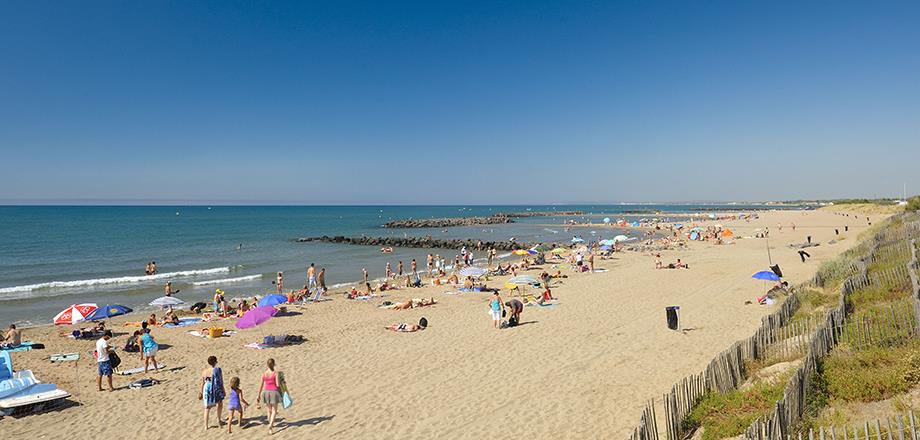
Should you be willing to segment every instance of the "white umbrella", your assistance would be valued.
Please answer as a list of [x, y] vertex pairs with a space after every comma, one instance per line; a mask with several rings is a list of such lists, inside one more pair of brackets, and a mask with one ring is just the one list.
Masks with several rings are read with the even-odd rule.
[[624, 235], [618, 235], [613, 238], [613, 242], [626, 241], [628, 240], [628, 237]]
[[174, 297], [166, 296], [158, 298], [148, 304], [154, 306], [173, 306], [185, 303], [183, 301]]
[[460, 270], [459, 273], [464, 276], [468, 276], [477, 277], [481, 276], [487, 273], [487, 271], [478, 267], [474, 267], [470, 266], [471, 267], [466, 267]]

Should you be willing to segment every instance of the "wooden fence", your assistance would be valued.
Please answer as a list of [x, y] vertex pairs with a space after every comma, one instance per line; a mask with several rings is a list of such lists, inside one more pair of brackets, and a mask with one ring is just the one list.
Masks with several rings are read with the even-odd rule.
[[[842, 340], [842, 332], [846, 330], [846, 300], [849, 295], [858, 290], [874, 283], [891, 282], [899, 274], [907, 275], [910, 280], [909, 272], [900, 272], [897, 267], [871, 275], [866, 269], [846, 280], [841, 288], [838, 305], [828, 313], [825, 320], [813, 335], [803, 364], [794, 374], [787, 384], [783, 396], [776, 404], [772, 413], [753, 422], [743, 435], [744, 439], [771, 440], [787, 440], [791, 438], [792, 430], [800, 421], [806, 408], [806, 394], [816, 373], [818, 362], [825, 356]], [[866, 262], [874, 261], [880, 248], [890, 256], [902, 247], [896, 240], [909, 240], [918, 229], [905, 227], [898, 231], [882, 231], [875, 235], [869, 252], [862, 261]], [[862, 344], [871, 340], [868, 332], [861, 332], [858, 322], [853, 330], [848, 332], [844, 337]], [[911, 268], [916, 266], [915, 251], [911, 260], [906, 266]], [[920, 323], [920, 315], [914, 313], [913, 322]], [[918, 304], [914, 304], [914, 311], [920, 310]], [[909, 332], [916, 335], [916, 327]], [[885, 248], [894, 248], [891, 252]]]
[[[913, 411], [909, 411], [906, 417], [900, 414], [892, 417], [886, 417], [884, 423], [879, 419], [865, 422], [860, 426], [841, 427], [839, 431], [836, 426], [828, 427], [821, 427], [817, 429], [808, 429], [807, 440], [814, 440], [816, 437], [821, 440], [920, 440], [919, 426], [916, 422]], [[787, 436], [785, 440], [791, 440], [795, 439], [802, 440], [805, 434], [800, 432], [795, 437]]]

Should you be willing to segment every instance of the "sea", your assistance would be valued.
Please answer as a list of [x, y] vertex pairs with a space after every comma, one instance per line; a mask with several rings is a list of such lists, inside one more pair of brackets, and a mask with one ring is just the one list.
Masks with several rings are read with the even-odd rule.
[[[170, 281], [186, 304], [209, 300], [216, 288], [225, 291], [228, 298], [263, 295], [274, 291], [275, 272], [283, 271], [288, 290], [306, 283], [306, 267], [312, 263], [327, 270], [326, 283], [334, 289], [346, 289], [362, 278], [362, 268], [367, 268], [372, 279], [383, 278], [387, 261], [395, 271], [400, 260], [407, 270], [413, 257], [424, 271], [427, 253], [439, 254], [451, 262], [459, 250], [395, 248], [393, 253], [383, 254], [375, 247], [325, 243], [299, 243], [296, 238], [312, 236], [431, 236], [436, 239], [515, 240], [522, 242], [569, 242], [576, 233], [588, 241], [599, 240], [621, 234], [636, 236], [636, 232], [609, 227], [566, 229], [565, 221], [600, 223], [605, 216], [615, 221], [627, 217], [628, 210], [660, 211], [660, 214], [633, 214], [627, 218], [659, 217], [697, 211], [763, 209], [764, 205], [684, 205], [621, 204], [615, 205], [477, 206], [0, 206], [0, 329], [13, 322], [21, 326], [49, 325], [57, 313], [75, 303], [118, 304], [142, 311], [154, 308], [146, 304], [163, 294], [164, 283]], [[516, 218], [516, 223], [428, 229], [385, 229], [381, 225], [389, 220], [446, 217], [486, 216], [501, 212], [522, 212], [583, 211], [584, 215]], [[158, 273], [148, 277], [144, 272], [147, 262], [156, 262]], [[484, 263], [484, 251], [473, 256]]]

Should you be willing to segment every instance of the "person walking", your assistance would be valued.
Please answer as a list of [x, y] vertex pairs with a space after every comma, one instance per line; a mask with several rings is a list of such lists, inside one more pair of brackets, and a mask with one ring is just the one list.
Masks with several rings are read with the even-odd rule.
[[273, 358], [267, 359], [267, 369], [262, 374], [260, 380], [260, 387], [257, 399], [257, 404], [264, 402], [267, 408], [269, 434], [273, 434], [273, 430], [274, 422], [277, 414], [278, 406], [283, 402], [280, 390], [284, 387], [283, 376], [280, 372], [276, 371], [275, 362]]
[[326, 270], [325, 268], [321, 268], [317, 276], [317, 282], [319, 285], [320, 289], [324, 292], [327, 290], [325, 282], [325, 276]]
[[201, 391], [197, 399], [204, 401], [204, 416], [205, 430], [209, 429], [209, 416], [212, 408], [216, 407], [216, 413], [219, 429], [222, 425], [221, 415], [225, 393], [221, 368], [217, 366], [217, 358], [213, 355], [208, 357], [207, 362], [209, 366], [201, 371]]

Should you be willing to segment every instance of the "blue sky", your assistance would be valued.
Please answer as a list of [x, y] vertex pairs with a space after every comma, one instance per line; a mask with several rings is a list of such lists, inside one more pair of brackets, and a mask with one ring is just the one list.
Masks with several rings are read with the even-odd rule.
[[920, 25], [920, 2], [745, 2], [741, 1], [619, 2], [253, 2], [56, 2], [0, 2], [0, 150], [4, 164], [0, 179], [0, 201], [233, 201], [322, 203], [518, 203], [791, 199], [795, 198], [896, 195], [905, 181], [910, 192], [920, 192]]

